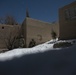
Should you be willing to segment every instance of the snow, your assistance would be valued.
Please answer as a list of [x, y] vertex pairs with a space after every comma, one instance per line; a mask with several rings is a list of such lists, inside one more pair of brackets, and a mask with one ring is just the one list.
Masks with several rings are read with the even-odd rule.
[[[76, 75], [76, 43], [74, 43], [74, 45], [68, 48], [55, 48], [57, 49], [53, 48], [53, 46], [54, 44], [59, 42], [64, 42], [65, 40], [63, 41], [61, 39], [60, 41], [56, 40], [51, 40], [47, 42], [36, 46], [32, 48], [24, 48], [14, 49], [10, 51], [3, 53], [0, 54], [0, 75]], [[65, 41], [69, 42], [76, 41], [76, 40], [67, 40]]]
[[41, 44], [31, 48], [22, 48], [14, 49], [5, 53], [1, 53], [0, 56], [0, 60], [5, 61], [6, 60], [10, 60], [14, 58], [15, 57], [20, 57], [26, 54], [30, 54], [44, 52], [50, 50], [54, 50], [53, 47], [54, 43], [58, 40], [51, 40], [43, 44]]

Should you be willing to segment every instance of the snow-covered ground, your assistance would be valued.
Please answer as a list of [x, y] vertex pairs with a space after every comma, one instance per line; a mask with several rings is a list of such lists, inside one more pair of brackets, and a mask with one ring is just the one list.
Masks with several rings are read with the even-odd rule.
[[[73, 46], [66, 48], [53, 48], [53, 45], [56, 43], [61, 42], [65, 42], [65, 40], [63, 41], [51, 40], [43, 44], [38, 45], [32, 48], [22, 48], [16, 49], [3, 53], [0, 54], [0, 75], [76, 75], [76, 42]], [[71, 42], [74, 40], [67, 40], [67, 42]]]
[[20, 57], [27, 54], [39, 53], [44, 52], [50, 50], [54, 50], [53, 46], [54, 44], [57, 40], [51, 40], [47, 42], [36, 46], [31, 48], [22, 48], [14, 49], [10, 51], [4, 52], [6, 53], [1, 53], [0, 56], [0, 60], [3, 60], [1, 61], [5, 60], [3, 61], [8, 60], [9, 60], [15, 57]]

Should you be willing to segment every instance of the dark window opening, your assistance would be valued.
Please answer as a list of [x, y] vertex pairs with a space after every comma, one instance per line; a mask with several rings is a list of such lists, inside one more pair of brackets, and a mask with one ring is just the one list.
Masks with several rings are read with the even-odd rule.
[[4, 29], [4, 27], [2, 25], [2, 29]]

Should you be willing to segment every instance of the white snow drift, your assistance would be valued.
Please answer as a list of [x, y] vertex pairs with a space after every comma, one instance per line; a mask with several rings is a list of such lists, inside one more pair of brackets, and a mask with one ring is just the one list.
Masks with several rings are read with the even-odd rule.
[[[53, 45], [56, 43], [61, 42], [65, 42], [65, 39], [64, 41], [60, 40], [62, 41], [53, 40], [55, 41], [51, 40], [53, 41], [49, 41], [43, 44], [36, 46], [32, 48], [26, 48], [16, 49], [3, 53], [0, 54], [0, 75], [76, 75], [76, 45], [74, 42], [73, 46], [66, 48], [56, 48], [58, 49], [53, 48]], [[68, 41], [67, 39], [67, 42], [72, 42], [74, 40], [70, 40]]]

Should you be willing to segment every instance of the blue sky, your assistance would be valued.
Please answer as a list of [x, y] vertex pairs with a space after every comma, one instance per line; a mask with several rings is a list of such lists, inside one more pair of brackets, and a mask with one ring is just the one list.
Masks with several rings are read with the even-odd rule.
[[16, 20], [20, 23], [22, 23], [26, 16], [26, 8], [28, 8], [29, 13], [30, 17], [36, 19], [41, 20], [47, 22], [51, 22], [58, 21], [58, 10], [59, 8], [64, 6], [74, 1], [76, 1], [76, 0], [0, 0], [0, 17], [3, 17], [7, 15], [11, 15], [15, 17]]

